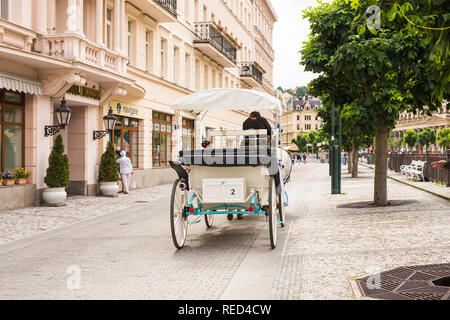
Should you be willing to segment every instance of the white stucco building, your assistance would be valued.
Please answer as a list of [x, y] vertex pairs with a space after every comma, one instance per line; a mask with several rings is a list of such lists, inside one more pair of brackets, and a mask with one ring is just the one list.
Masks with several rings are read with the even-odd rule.
[[111, 138], [117, 148], [126, 150], [133, 162], [138, 188], [170, 181], [173, 177], [168, 161], [175, 158], [180, 148], [196, 148], [209, 129], [225, 128], [239, 129], [247, 115], [239, 112], [210, 112], [206, 116], [189, 113], [175, 114], [170, 105], [181, 97], [206, 88], [251, 88], [273, 94], [273, 65], [272, 30], [277, 18], [269, 0], [5, 0], [0, 0], [0, 172], [23, 166], [32, 172], [28, 185], [23, 189], [0, 188], [3, 196], [14, 195], [17, 203], [8, 206], [28, 205], [39, 200], [39, 191], [45, 188], [44, 177], [53, 138], [44, 136], [44, 126], [57, 124], [54, 112], [64, 97], [72, 111], [71, 122], [62, 133], [70, 165], [70, 179], [69, 194], [96, 195], [98, 164], [108, 138], [93, 140], [93, 130], [104, 130], [102, 118], [111, 107], [119, 119]]

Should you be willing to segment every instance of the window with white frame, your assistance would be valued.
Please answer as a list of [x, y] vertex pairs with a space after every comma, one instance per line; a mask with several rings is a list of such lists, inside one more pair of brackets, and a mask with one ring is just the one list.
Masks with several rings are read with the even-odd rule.
[[128, 20], [127, 34], [128, 44], [128, 55], [129, 61], [131, 64], [132, 50], [132, 22]]
[[153, 72], [153, 32], [149, 30], [146, 30], [145, 39], [145, 61], [146, 71], [149, 72]]
[[9, 20], [9, 0], [1, 0], [0, 7], [0, 18], [2, 19]]
[[160, 66], [161, 73], [160, 74], [161, 78], [166, 78], [167, 76], [167, 60], [166, 62], [167, 56], [167, 40], [162, 39], [161, 41], [160, 62], [161, 65]]
[[108, 8], [106, 10], [106, 45], [108, 49], [112, 49], [112, 9]]
[[200, 61], [197, 59], [195, 62], [195, 90], [198, 91], [200, 90]]
[[184, 0], [185, 4], [184, 15], [186, 21], [189, 22], [190, 14], [189, 16], [190, 6], [189, 4], [191, 0]]
[[174, 75], [173, 80], [175, 84], [178, 84], [179, 82], [179, 48], [175, 47], [174, 46], [173, 59], [173, 71]]
[[190, 60], [191, 60], [190, 56], [187, 52], [185, 55], [185, 86], [186, 88], [190, 88], [190, 84], [191, 68], [191, 64]]

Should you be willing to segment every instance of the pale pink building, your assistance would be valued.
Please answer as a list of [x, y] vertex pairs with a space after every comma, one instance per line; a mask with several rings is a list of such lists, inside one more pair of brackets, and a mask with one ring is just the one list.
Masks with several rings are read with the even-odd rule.
[[26, 187], [0, 188], [0, 209], [38, 203], [40, 191], [45, 187], [44, 178], [53, 139], [44, 135], [44, 126], [57, 124], [54, 113], [64, 97], [72, 111], [71, 122], [62, 133], [70, 164], [70, 194], [93, 195], [97, 194], [97, 171], [100, 157], [108, 138], [93, 140], [93, 130], [104, 130], [102, 119], [110, 107], [120, 120], [110, 138], [118, 149], [125, 149], [134, 163], [138, 188], [169, 182], [174, 178], [167, 161], [175, 158], [181, 148], [196, 148], [209, 129], [228, 128], [239, 129], [247, 115], [239, 112], [210, 113], [205, 116], [189, 113], [175, 114], [170, 105], [178, 99], [201, 89], [218, 87], [251, 88], [273, 93], [272, 76], [273, 66], [272, 30], [277, 18], [268, 0], [0, 0], [0, 172], [22, 166], [33, 172]]

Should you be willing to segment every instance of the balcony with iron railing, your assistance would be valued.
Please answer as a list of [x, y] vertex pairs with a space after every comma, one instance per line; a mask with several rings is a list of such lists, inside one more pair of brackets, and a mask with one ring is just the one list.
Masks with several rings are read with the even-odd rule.
[[263, 79], [263, 72], [252, 62], [246, 62], [241, 64], [240, 76], [246, 83], [253, 87], [259, 87], [262, 85]]
[[237, 47], [211, 23], [195, 23], [195, 36], [194, 45], [196, 48], [215, 61], [225, 67], [235, 67], [237, 58]]
[[176, 17], [177, 15], [177, 0], [155, 0], [155, 2], [157, 2], [159, 4], [169, 12]]
[[177, 0], [129, 0], [129, 2], [136, 6], [144, 12], [144, 14], [149, 15], [153, 19], [159, 22], [177, 22]]

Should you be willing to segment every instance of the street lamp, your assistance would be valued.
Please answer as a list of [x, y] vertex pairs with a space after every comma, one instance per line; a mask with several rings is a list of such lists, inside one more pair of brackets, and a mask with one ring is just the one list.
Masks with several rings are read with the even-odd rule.
[[114, 130], [117, 119], [117, 118], [118, 117], [114, 116], [112, 108], [110, 106], [108, 114], [104, 117], [103, 118], [104, 126], [106, 130], [102, 131], [93, 131], [93, 138], [94, 140], [99, 139], [101, 139], [111, 132], [113, 130]]
[[69, 124], [71, 117], [72, 111], [71, 109], [67, 107], [65, 98], [62, 99], [61, 104], [55, 111], [56, 115], [59, 125], [48, 125], [44, 127], [45, 133], [44, 133], [46, 137], [55, 135], [57, 133], [62, 129], [63, 129]]

